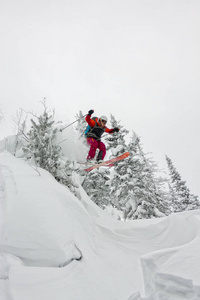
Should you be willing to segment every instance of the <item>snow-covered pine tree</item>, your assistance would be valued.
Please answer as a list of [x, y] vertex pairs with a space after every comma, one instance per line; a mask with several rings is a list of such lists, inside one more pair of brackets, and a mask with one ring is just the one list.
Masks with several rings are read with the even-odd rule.
[[113, 158], [114, 157], [121, 154], [127, 150], [126, 142], [125, 141], [125, 136], [130, 132], [122, 126], [119, 121], [118, 122], [112, 114], [111, 113], [110, 120], [110, 124], [111, 124], [110, 128], [113, 128], [117, 127], [121, 130], [120, 131], [112, 134], [107, 134], [105, 137], [105, 139], [107, 147], [107, 151], [110, 150], [112, 154]]
[[163, 216], [165, 215], [166, 209], [163, 199], [159, 190], [156, 186], [154, 178], [154, 171], [155, 166], [146, 156], [143, 152], [140, 144], [140, 140], [138, 136], [133, 132], [130, 142], [127, 148], [131, 155], [124, 161], [123, 167], [120, 163], [115, 168], [115, 173], [111, 182], [111, 190], [112, 200], [117, 207], [124, 211], [125, 218], [132, 219], [144, 219]]
[[[126, 159], [118, 162], [114, 164], [114, 168], [112, 168], [111, 175], [111, 184], [110, 189], [111, 189], [110, 193], [111, 201], [112, 205], [119, 210], [123, 211], [124, 209], [124, 196], [126, 193], [126, 181], [129, 176], [128, 174], [129, 166], [129, 162], [130, 158]], [[118, 120], [117, 122], [115, 118], [112, 114], [110, 120], [111, 126], [112, 128], [117, 127], [121, 130], [120, 131], [116, 133], [109, 135], [107, 135], [105, 139], [107, 143], [107, 150], [109, 150], [111, 157], [115, 157], [127, 151], [127, 147], [125, 139], [128, 133], [128, 130], [123, 127]]]
[[86, 192], [90, 197], [97, 205], [103, 209], [107, 206], [110, 205], [110, 173], [109, 169], [102, 167], [103, 168], [93, 170], [87, 174], [82, 186]]
[[45, 100], [41, 103], [44, 105], [44, 110], [43, 114], [39, 116], [40, 117], [35, 116], [36, 120], [31, 119], [32, 126], [29, 132], [27, 133], [28, 141], [26, 145], [23, 149], [24, 152], [28, 158], [33, 158], [35, 162], [38, 166], [47, 170], [56, 178], [57, 174], [57, 170], [59, 165], [58, 160], [59, 160], [61, 148], [57, 145], [54, 142], [58, 129], [53, 127], [54, 123], [55, 123], [54, 118], [54, 113], [50, 115], [47, 111]]
[[156, 204], [154, 208], [152, 217], [159, 217], [165, 215], [167, 215], [171, 213], [169, 194], [164, 187], [167, 183], [167, 179], [166, 178], [162, 178], [157, 174], [161, 174], [157, 164], [153, 159], [143, 152], [139, 137], [138, 136], [138, 140], [137, 147], [138, 145], [139, 154], [143, 163], [143, 166], [141, 174], [142, 174], [142, 181], [147, 180], [146, 184], [144, 185], [146, 188], [150, 193], [152, 198], [154, 198]]
[[73, 175], [75, 171], [74, 162], [68, 158], [65, 158], [65, 161], [59, 159], [59, 168], [57, 171], [56, 178], [59, 182], [68, 187], [71, 192], [75, 194], [76, 194], [76, 190], [74, 189], [78, 188], [78, 185], [73, 178]]
[[177, 171], [173, 164], [171, 159], [167, 156], [166, 155], [167, 166], [168, 166], [171, 184], [171, 193], [173, 198], [173, 208], [174, 212], [179, 212], [187, 210], [198, 209], [200, 208], [200, 203], [197, 196], [195, 196], [192, 194], [190, 194], [190, 191], [188, 187], [187, 189], [186, 182], [182, 180], [180, 175]]

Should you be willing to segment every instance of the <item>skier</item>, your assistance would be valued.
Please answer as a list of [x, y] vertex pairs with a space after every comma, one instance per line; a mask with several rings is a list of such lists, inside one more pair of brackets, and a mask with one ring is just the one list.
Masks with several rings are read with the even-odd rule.
[[112, 129], [108, 129], [106, 126], [107, 121], [107, 117], [106, 116], [102, 116], [99, 118], [93, 118], [92, 120], [91, 116], [94, 112], [94, 110], [90, 110], [85, 118], [86, 121], [90, 127], [90, 129], [87, 133], [87, 142], [89, 146], [90, 144], [90, 149], [87, 158], [88, 161], [94, 159], [96, 152], [97, 148], [99, 151], [96, 161], [98, 162], [103, 160], [106, 154], [106, 149], [105, 144], [101, 141], [101, 137], [104, 132], [110, 133], [119, 132], [119, 128], [116, 127]]

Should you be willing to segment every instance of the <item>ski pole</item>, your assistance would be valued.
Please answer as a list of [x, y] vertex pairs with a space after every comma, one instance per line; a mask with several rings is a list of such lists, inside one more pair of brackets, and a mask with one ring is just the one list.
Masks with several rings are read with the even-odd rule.
[[61, 129], [60, 128], [60, 132], [61, 132], [67, 128], [75, 123], [86, 116], [88, 114], [86, 114], [84, 115], [78, 119], [71, 123]]

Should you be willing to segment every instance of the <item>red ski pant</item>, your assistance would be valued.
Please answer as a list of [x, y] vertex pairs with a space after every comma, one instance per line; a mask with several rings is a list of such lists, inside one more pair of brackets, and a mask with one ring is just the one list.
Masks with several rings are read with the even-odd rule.
[[98, 141], [93, 138], [87, 138], [87, 142], [89, 146], [90, 144], [90, 149], [88, 154], [87, 159], [93, 159], [95, 156], [97, 148], [98, 149], [100, 149], [98, 150], [102, 153], [101, 155], [101, 159], [103, 160], [106, 154], [106, 148], [104, 143], [100, 141]]

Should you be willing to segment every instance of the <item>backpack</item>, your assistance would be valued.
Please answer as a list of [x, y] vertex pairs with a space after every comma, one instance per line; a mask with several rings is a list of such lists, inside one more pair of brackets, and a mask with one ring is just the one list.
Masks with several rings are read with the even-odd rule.
[[[92, 127], [89, 125], [87, 125], [85, 132], [85, 137], [87, 138], [88, 131], [89, 133], [90, 131], [93, 127]], [[90, 118], [96, 122], [97, 117], [91, 117], [93, 118]]]

